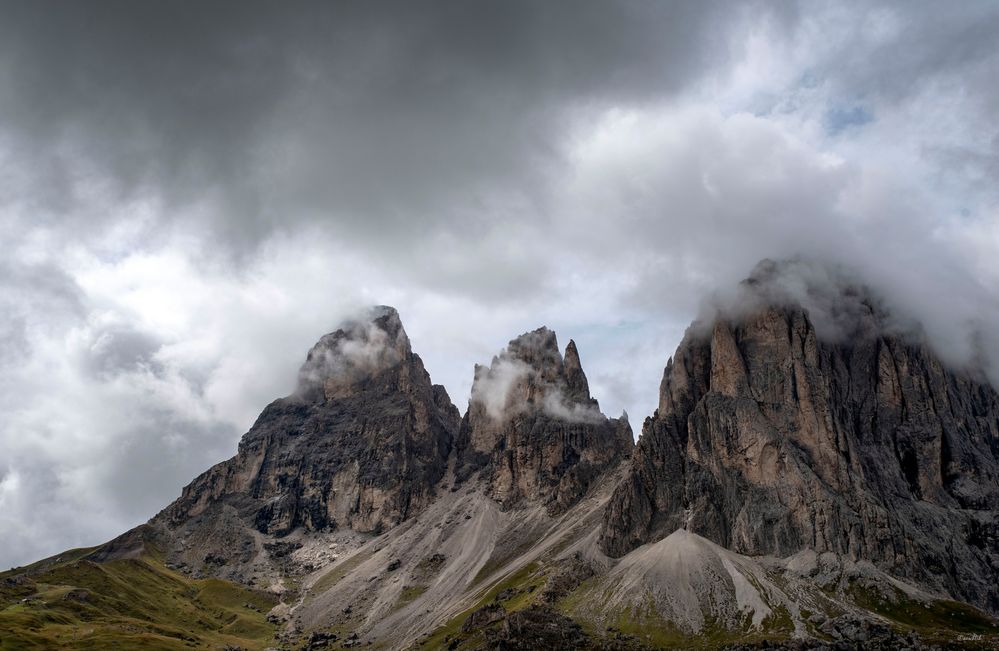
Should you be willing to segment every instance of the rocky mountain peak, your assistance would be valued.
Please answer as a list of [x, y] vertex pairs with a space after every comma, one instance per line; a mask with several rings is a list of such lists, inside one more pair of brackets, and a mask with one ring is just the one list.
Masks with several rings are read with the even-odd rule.
[[571, 338], [565, 350], [564, 359], [564, 367], [563, 374], [566, 381], [567, 389], [567, 395], [571, 398], [577, 400], [588, 400], [590, 397], [588, 382], [584, 372], [583, 372], [577, 348], [575, 343]]
[[540, 368], [554, 362], [556, 357], [560, 358], [556, 334], [546, 326], [542, 326], [532, 331], [524, 333], [509, 342], [506, 350], [509, 355]]
[[[646, 421], [626, 480], [618, 487], [606, 511], [601, 545], [615, 556], [683, 528], [743, 554], [785, 556], [807, 549], [871, 561], [884, 570], [992, 610], [999, 608], [999, 552], [994, 543], [999, 533], [999, 397], [990, 385], [943, 364], [912, 328], [905, 327], [867, 290], [818, 267], [764, 263], [742, 286], [736, 300], [691, 327], [665, 370], [657, 413]], [[806, 269], [800, 278], [789, 272], [795, 267]]]
[[555, 333], [544, 326], [511, 340], [506, 348], [495, 356], [488, 367], [476, 365], [469, 407], [469, 417], [474, 422], [490, 420], [500, 423], [523, 413], [542, 412], [571, 421], [601, 420], [598, 402], [590, 397], [586, 377], [581, 365], [575, 344], [570, 342], [565, 359], [560, 353]]
[[329, 400], [349, 393], [356, 385], [387, 371], [408, 360], [412, 353], [409, 340], [395, 307], [376, 306], [353, 318], [347, 320], [335, 331], [324, 336], [313, 346], [300, 370], [297, 391], [302, 395]]
[[564, 363], [558, 347], [556, 333], [543, 326], [535, 330], [521, 335], [510, 341], [505, 351], [495, 358], [490, 369], [494, 374], [513, 373], [521, 382], [516, 383], [514, 392], [510, 396], [514, 404], [519, 406], [540, 403], [549, 392], [559, 387], [562, 383]]
[[894, 334], [917, 340], [922, 337], [922, 329], [918, 323], [899, 314], [893, 314], [884, 300], [861, 279], [853, 269], [800, 258], [777, 260], [766, 259], [758, 263], [747, 277], [731, 290], [717, 294], [690, 328], [691, 333], [703, 335], [709, 333], [717, 321], [741, 322], [758, 313], [773, 310], [788, 312], [803, 311], [820, 338], [832, 342], [844, 342], [858, 338], [875, 337], [881, 334]]
[[459, 436], [459, 476], [464, 477], [481, 470], [489, 483], [492, 496], [508, 507], [526, 500], [541, 502], [552, 512], [563, 510], [579, 499], [596, 476], [628, 455], [633, 445], [631, 430], [626, 420], [609, 419], [600, 412], [598, 402], [591, 398], [576, 345], [571, 341], [564, 357], [560, 354], [555, 333], [544, 326], [513, 339], [488, 367], [477, 365], [468, 410], [463, 420]]
[[433, 385], [420, 357], [413, 352], [397, 311], [381, 305], [345, 322], [337, 330], [322, 337], [310, 351], [300, 373], [298, 391], [267, 406], [240, 442], [238, 454], [196, 478], [161, 516], [170, 527], [212, 526], [219, 514], [235, 508], [246, 525], [268, 534], [283, 535], [297, 528], [316, 530], [345, 527], [364, 532], [382, 530], [414, 515], [429, 504], [444, 473], [461, 417], [442, 386]]

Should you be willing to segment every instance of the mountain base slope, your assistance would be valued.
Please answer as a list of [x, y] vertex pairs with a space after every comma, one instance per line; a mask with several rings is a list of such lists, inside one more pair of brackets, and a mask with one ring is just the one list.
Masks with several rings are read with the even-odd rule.
[[138, 649], [240, 648], [248, 651], [267, 648], [273, 644], [277, 626], [265, 616], [279, 601], [275, 595], [217, 579], [194, 579], [167, 568], [154, 552], [146, 551], [134, 557], [98, 562], [88, 559], [95, 549], [72, 551], [25, 568], [0, 574], [0, 649], [40, 649], [63, 648], [86, 649]]

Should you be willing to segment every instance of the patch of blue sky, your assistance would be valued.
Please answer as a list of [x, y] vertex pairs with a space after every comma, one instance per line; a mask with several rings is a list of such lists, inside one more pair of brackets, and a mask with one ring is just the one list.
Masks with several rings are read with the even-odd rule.
[[862, 126], [871, 122], [874, 120], [874, 115], [864, 107], [857, 105], [846, 107], [835, 107], [828, 110], [824, 117], [824, 126], [826, 133], [830, 136], [836, 136], [848, 129]]

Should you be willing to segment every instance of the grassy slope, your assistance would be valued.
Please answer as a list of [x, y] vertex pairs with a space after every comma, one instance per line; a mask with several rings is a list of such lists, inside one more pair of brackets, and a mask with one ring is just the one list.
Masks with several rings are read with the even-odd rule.
[[966, 603], [943, 600], [926, 603], [911, 600], [895, 588], [878, 591], [852, 586], [849, 592], [854, 603], [891, 621], [901, 630], [912, 630], [929, 642], [947, 645], [951, 648], [986, 648], [993, 649], [999, 647], [999, 622]]
[[[453, 649], [473, 647], [482, 642], [481, 632], [462, 633], [462, 626], [471, 614], [486, 605], [493, 602], [500, 603], [508, 613], [523, 609], [530, 605], [536, 592], [545, 582], [545, 575], [539, 572], [537, 563], [531, 563], [489, 588], [472, 607], [467, 609], [437, 629], [417, 645], [420, 649], [436, 649], [447, 648], [452, 641], [457, 640]], [[509, 590], [510, 596], [502, 600], [497, 600], [498, 594]]]
[[[231, 645], [261, 650], [272, 642], [277, 627], [266, 621], [265, 613], [278, 602], [275, 596], [214, 579], [195, 580], [167, 569], [154, 555], [97, 563], [82, 559], [89, 550], [74, 550], [52, 559], [0, 575], [0, 649], [63, 648], [98, 649], [180, 649], [197, 646], [219, 648]], [[12, 580], [20, 574], [27, 574], [28, 580]]]
[[595, 620], [591, 618], [592, 608], [583, 604], [601, 603], [601, 596], [598, 592], [601, 586], [599, 579], [592, 579], [585, 582], [570, 594], [558, 602], [557, 606], [562, 613], [578, 622], [589, 635], [598, 641], [608, 633], [622, 633], [625, 637], [644, 647], [668, 649], [717, 649], [733, 643], [757, 643], [765, 641], [778, 642], [787, 640], [793, 635], [793, 624], [788, 613], [783, 608], [775, 608], [773, 614], [764, 620], [760, 628], [753, 628], [747, 616], [741, 624], [733, 628], [729, 628], [709, 618], [705, 621], [703, 629], [695, 635], [685, 633], [670, 622], [660, 617], [650, 595], [646, 605], [614, 611], [598, 608], [600, 625], [595, 625]]
[[[680, 649], [718, 649], [733, 643], [781, 642], [792, 638], [793, 625], [789, 614], [781, 608], [763, 622], [761, 628], [755, 630], [747, 620], [732, 630], [710, 621], [699, 634], [692, 636], [685, 634], [657, 616], [653, 607], [617, 613], [602, 613], [611, 618], [611, 627], [595, 626], [580, 605], [599, 584], [599, 580], [591, 578], [556, 604], [557, 609], [580, 624], [598, 646], [606, 642], [608, 635], [624, 634], [622, 647], [631, 647], [627, 641], [643, 648]], [[913, 631], [929, 642], [960, 649], [993, 649], [999, 645], [999, 623], [970, 606], [955, 602], [939, 601], [926, 604], [908, 599], [899, 592], [890, 603], [867, 591], [852, 589], [849, 594], [854, 604], [886, 618], [898, 632]], [[495, 600], [510, 613], [527, 607], [536, 601], [545, 578], [545, 571], [533, 563], [487, 590], [474, 606], [454, 617], [416, 645], [420, 649], [452, 648], [457, 649], [479, 649], [484, 641], [481, 631], [462, 631], [462, 625], [475, 610]], [[513, 595], [499, 602], [497, 595], [508, 588]]]
[[[264, 614], [278, 602], [275, 596], [216, 579], [195, 580], [167, 569], [153, 551], [139, 558], [96, 563], [85, 559], [90, 550], [74, 550], [15, 571], [0, 573], [0, 649], [63, 648], [104, 649], [179, 649], [195, 647], [261, 649], [274, 643], [275, 627], [267, 622]], [[576, 620], [597, 643], [613, 630], [645, 647], [716, 649], [728, 642], [788, 639], [791, 633], [790, 619], [782, 612], [765, 621], [761, 631], [747, 626], [729, 630], [710, 622], [698, 636], [688, 637], [657, 617], [654, 608], [608, 614], [611, 621], [593, 627], [586, 608], [580, 608], [600, 585], [596, 578], [586, 581], [557, 604], [557, 609]], [[926, 640], [968, 649], [990, 648], [999, 641], [996, 622], [967, 605], [951, 602], [917, 603], [897, 592], [889, 597], [853, 586], [849, 593], [850, 601], [893, 622], [900, 631], [914, 630]], [[483, 590], [475, 604], [424, 638], [419, 648], [479, 648], [484, 641], [483, 631], [461, 631], [465, 620], [479, 608], [491, 602], [501, 603], [509, 614], [535, 604], [547, 577], [546, 568], [534, 562]], [[362, 562], [363, 556], [349, 560], [323, 579], [331, 584]], [[399, 600], [408, 602], [422, 585], [405, 589]], [[25, 574], [29, 579], [11, 580]]]

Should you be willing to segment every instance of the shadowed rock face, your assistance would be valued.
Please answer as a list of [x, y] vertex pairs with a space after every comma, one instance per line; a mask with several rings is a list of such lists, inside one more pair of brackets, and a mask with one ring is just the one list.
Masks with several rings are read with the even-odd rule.
[[570, 340], [563, 358], [559, 351], [555, 334], [544, 327], [514, 339], [489, 367], [476, 366], [470, 404], [459, 431], [457, 461], [459, 480], [480, 469], [488, 483], [488, 493], [506, 508], [528, 501], [545, 505], [550, 514], [561, 513], [577, 501], [600, 474], [628, 456], [633, 448], [633, 436], [626, 418], [609, 419], [600, 412], [598, 402], [591, 397], [575, 344]]
[[360, 532], [380, 532], [416, 515], [433, 501], [452, 463], [460, 481], [483, 469], [490, 496], [509, 507], [526, 500], [545, 504], [552, 514], [563, 512], [580, 498], [599, 475], [628, 456], [634, 444], [627, 420], [607, 420], [590, 394], [574, 343], [570, 342], [563, 360], [553, 332], [542, 329], [515, 339], [490, 368], [478, 367], [468, 415], [462, 420], [443, 387], [432, 384], [418, 355], [414, 354], [395, 309], [381, 307], [319, 339], [302, 366], [295, 394], [269, 404], [240, 442], [237, 456], [212, 468], [185, 487], [181, 497], [150, 522], [156, 531], [184, 529], [186, 538], [198, 541], [199, 548], [241, 550], [240, 563], [252, 560], [256, 547], [249, 529], [281, 537], [299, 527], [311, 532], [344, 527]]
[[184, 489], [181, 497], [156, 518], [163, 522], [180, 524], [224, 502], [261, 532], [282, 535], [300, 526], [313, 531], [342, 526], [363, 532], [381, 531], [417, 513], [434, 499], [436, 485], [444, 475], [460, 416], [442, 386], [432, 384], [419, 356], [414, 353], [395, 309], [380, 306], [361, 319], [323, 337], [308, 354], [294, 395], [270, 403], [240, 442], [237, 456], [208, 470]]
[[754, 285], [768, 280], [757, 276], [746, 287], [759, 298], [739, 315], [719, 316], [713, 323], [693, 325], [664, 371], [658, 411], [645, 422], [627, 478], [617, 487], [605, 513], [600, 545], [609, 555], [620, 556], [640, 545], [662, 539], [677, 529], [686, 529], [742, 554], [787, 556], [807, 547], [871, 561], [888, 571], [997, 612], [999, 600], [999, 395], [982, 379], [946, 369], [925, 345], [886, 330], [883, 313], [855, 289], [846, 290], [856, 311], [833, 341], [819, 336], [807, 312], [793, 301], [777, 301]]

